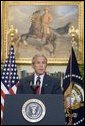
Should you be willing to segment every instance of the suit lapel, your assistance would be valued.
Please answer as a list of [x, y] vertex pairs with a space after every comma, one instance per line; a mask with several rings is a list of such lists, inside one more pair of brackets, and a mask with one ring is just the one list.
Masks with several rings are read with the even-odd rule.
[[34, 74], [30, 76], [29, 83], [30, 85], [34, 85]]
[[48, 77], [46, 73], [43, 80], [43, 81], [41, 93], [44, 94], [46, 89], [48, 86]]

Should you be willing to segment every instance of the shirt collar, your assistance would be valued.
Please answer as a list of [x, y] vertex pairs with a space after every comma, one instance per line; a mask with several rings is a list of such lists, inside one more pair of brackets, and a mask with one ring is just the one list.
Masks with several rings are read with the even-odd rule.
[[43, 79], [45, 74], [40, 75], [38, 76], [35, 72], [34, 77], [34, 84], [35, 86], [37, 77], [40, 77], [41, 85], [42, 87]]
[[35, 72], [34, 76], [35, 78], [40, 77], [42, 79], [43, 79], [45, 74], [39, 75], [38, 76]]

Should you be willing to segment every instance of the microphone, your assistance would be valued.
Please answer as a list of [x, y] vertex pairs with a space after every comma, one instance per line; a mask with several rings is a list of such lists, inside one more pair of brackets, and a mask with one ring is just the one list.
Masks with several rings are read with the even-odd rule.
[[30, 86], [34, 93], [35, 93], [35, 91], [39, 88], [39, 84], [35, 85], [31, 82], [33, 81], [28, 82], [30, 83]]
[[40, 85], [40, 81], [38, 79], [36, 85], [33, 84], [31, 80], [29, 83], [30, 83], [30, 86], [34, 94], [40, 94], [41, 92]]
[[34, 91], [35, 86], [34, 85], [32, 82], [33, 81], [28, 82], [30, 83], [30, 86], [33, 91]]

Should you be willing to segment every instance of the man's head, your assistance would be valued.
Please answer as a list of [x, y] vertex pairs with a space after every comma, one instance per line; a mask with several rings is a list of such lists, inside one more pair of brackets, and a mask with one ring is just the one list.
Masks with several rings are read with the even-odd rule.
[[41, 75], [45, 73], [47, 65], [47, 58], [43, 55], [35, 55], [32, 60], [32, 66], [35, 71], [35, 72], [37, 75]]
[[49, 10], [47, 6], [44, 10], [47, 14]]

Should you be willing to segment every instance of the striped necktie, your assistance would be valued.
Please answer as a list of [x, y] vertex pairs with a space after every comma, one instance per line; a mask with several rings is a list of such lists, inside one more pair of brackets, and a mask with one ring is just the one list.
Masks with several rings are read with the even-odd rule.
[[41, 81], [40, 82], [40, 77], [38, 75], [36, 82], [35, 90], [35, 94], [39, 94], [37, 95], [41, 94], [41, 89], [40, 85]]

